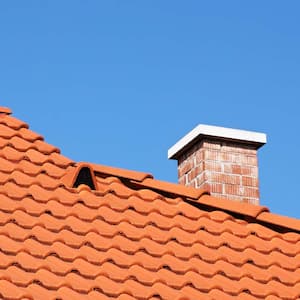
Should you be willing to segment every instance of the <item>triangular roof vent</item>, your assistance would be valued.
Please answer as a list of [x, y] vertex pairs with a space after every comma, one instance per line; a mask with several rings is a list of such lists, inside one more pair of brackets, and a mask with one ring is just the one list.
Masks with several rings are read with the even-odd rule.
[[90, 168], [88, 167], [82, 167], [79, 171], [77, 175], [76, 179], [73, 185], [74, 188], [76, 188], [80, 185], [83, 184], [87, 185], [92, 189], [90, 190], [95, 190], [95, 186]]
[[63, 183], [67, 186], [71, 188], [76, 188], [83, 184], [88, 186], [92, 190], [97, 190], [97, 186], [96, 182], [93, 168], [88, 164], [84, 163], [78, 163], [75, 168], [73, 168], [67, 172], [65, 176], [62, 179]]

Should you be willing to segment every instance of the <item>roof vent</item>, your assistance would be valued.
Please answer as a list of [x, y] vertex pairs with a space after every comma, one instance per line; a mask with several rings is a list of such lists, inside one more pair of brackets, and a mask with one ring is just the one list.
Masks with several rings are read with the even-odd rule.
[[83, 184], [87, 185], [92, 189], [90, 190], [95, 190], [95, 185], [93, 181], [93, 176], [92, 178], [91, 170], [87, 167], [82, 167], [79, 172], [78, 171], [77, 177], [73, 185], [74, 188], [76, 188], [80, 185]]
[[63, 182], [65, 186], [67, 186], [71, 188], [76, 188], [80, 186], [80, 185], [84, 185], [88, 186], [91, 190], [97, 190], [97, 186], [93, 168], [88, 164], [86, 163], [78, 163], [76, 167], [71, 169], [67, 171], [66, 175], [62, 178], [62, 182]]

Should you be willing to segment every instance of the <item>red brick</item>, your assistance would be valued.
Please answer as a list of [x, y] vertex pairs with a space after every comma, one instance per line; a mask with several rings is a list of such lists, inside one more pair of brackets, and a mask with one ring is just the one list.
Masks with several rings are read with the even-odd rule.
[[220, 173], [212, 173], [211, 178], [212, 181], [215, 182], [219, 183], [234, 184], [239, 185], [241, 183], [240, 176], [238, 175], [231, 175]]
[[196, 188], [197, 182], [196, 180], [193, 180], [189, 182], [188, 186], [190, 186]]
[[196, 160], [196, 164], [197, 164], [201, 163], [204, 159], [204, 150], [202, 149], [200, 150], [198, 150], [195, 155]]
[[240, 149], [235, 145], [224, 144], [222, 147], [222, 151], [227, 152], [233, 153], [236, 152], [240, 152]]
[[246, 187], [244, 187], [243, 197], [244, 196], [246, 197], [259, 198], [259, 192], [258, 188]]
[[221, 154], [221, 161], [224, 162], [240, 163], [242, 158], [241, 154], [240, 153], [236, 153], [228, 152], [230, 153], [224, 152], [219, 153]]
[[198, 187], [199, 186], [204, 183], [204, 182], [208, 180], [207, 177], [206, 173], [204, 172], [203, 172], [196, 177], [197, 183]]
[[186, 176], [185, 175], [181, 177], [180, 177], [178, 182], [180, 183], [178, 184], [186, 185], [187, 181], [186, 183]]
[[244, 146], [243, 148], [243, 145], [235, 143], [224, 143], [222, 146], [222, 151], [230, 152], [234, 153], [251, 154], [256, 155], [257, 151], [257, 150], [249, 148], [249, 146]]
[[241, 172], [241, 166], [239, 165], [234, 164], [233, 166], [232, 164], [232, 173], [235, 174], [239, 174], [240, 176]]
[[203, 141], [202, 147], [206, 149], [211, 149], [220, 150], [221, 148], [221, 143], [219, 142]]
[[204, 159], [207, 160], [216, 161], [220, 161], [221, 159], [221, 153], [219, 151], [211, 150], [205, 150], [204, 153]]
[[225, 162], [232, 162], [232, 153], [221, 152], [220, 154], [221, 158], [220, 156], [220, 161]]
[[239, 153], [235, 154], [233, 154], [232, 157], [232, 162], [235, 163], [239, 163], [237, 164], [241, 163], [242, 159], [243, 156]]
[[187, 175], [188, 177], [188, 181], [190, 181], [196, 178], [196, 177], [202, 173], [201, 170], [202, 172], [202, 168], [200, 167], [197, 167], [193, 168]]
[[258, 198], [256, 198], [246, 197], [248, 198], [244, 197], [242, 198], [242, 202], [251, 204], [258, 205], [259, 203], [259, 202]]
[[242, 176], [242, 182], [243, 186], [247, 186], [258, 187], [258, 179], [253, 177], [246, 176]]
[[223, 184], [217, 183], [210, 183], [209, 185], [210, 187], [210, 191], [213, 193], [217, 193], [222, 194], [223, 192]]
[[211, 185], [206, 182], [202, 184], [197, 187], [200, 188], [210, 191], [211, 191]]
[[232, 171], [232, 163], [223, 163], [224, 172], [226, 173], [230, 173], [231, 175]]
[[193, 161], [194, 160], [190, 159], [188, 160], [187, 160], [179, 166], [178, 171], [178, 176], [180, 177], [187, 173], [188, 172], [194, 167]]
[[222, 172], [222, 164], [218, 162], [209, 161], [205, 161], [203, 164], [203, 169], [208, 171], [221, 172]]
[[243, 156], [242, 159], [242, 164], [247, 165], [253, 166], [257, 166], [257, 158], [258, 157], [254, 156], [246, 155], [248, 156]]
[[218, 141], [212, 142], [205, 140], [200, 143], [192, 147], [184, 154], [185, 160], [179, 160], [182, 161], [178, 168], [180, 183], [190, 186], [201, 187], [210, 187], [212, 194], [228, 198], [233, 198], [242, 202], [245, 201], [258, 204], [258, 174], [256, 150], [236, 143], [226, 143]]
[[247, 175], [251, 176], [258, 177], [258, 172], [257, 167], [253, 166], [243, 166], [242, 165], [241, 170], [242, 175]]
[[239, 195], [237, 196], [241, 195], [241, 187], [236, 185], [230, 184], [226, 184], [224, 185], [225, 189], [225, 194], [232, 195]]

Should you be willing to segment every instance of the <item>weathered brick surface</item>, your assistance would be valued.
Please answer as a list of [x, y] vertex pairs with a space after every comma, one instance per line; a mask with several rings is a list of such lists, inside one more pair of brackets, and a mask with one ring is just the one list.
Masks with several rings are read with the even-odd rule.
[[257, 154], [257, 150], [252, 146], [230, 142], [204, 140], [200, 143], [195, 145], [186, 151], [178, 160], [178, 169], [179, 183], [198, 188], [209, 188], [212, 195], [226, 198], [238, 201], [259, 204], [259, 198], [258, 165]]

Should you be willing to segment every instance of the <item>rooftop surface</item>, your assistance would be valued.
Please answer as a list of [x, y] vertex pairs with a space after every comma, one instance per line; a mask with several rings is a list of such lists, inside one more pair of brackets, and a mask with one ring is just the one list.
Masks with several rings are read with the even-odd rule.
[[45, 142], [42, 136], [30, 130], [27, 124], [13, 117], [9, 109], [0, 107], [0, 298], [7, 299], [266, 299], [300, 299], [300, 220], [273, 214], [265, 207], [216, 198], [209, 195], [209, 191], [195, 189], [157, 180], [150, 174], [83, 162], [78, 163], [62, 155], [59, 149]]

